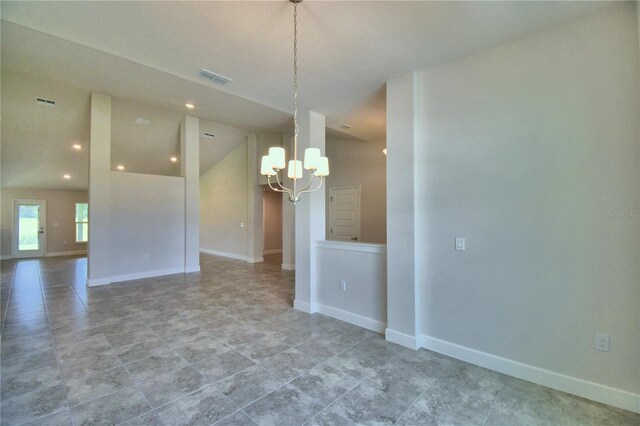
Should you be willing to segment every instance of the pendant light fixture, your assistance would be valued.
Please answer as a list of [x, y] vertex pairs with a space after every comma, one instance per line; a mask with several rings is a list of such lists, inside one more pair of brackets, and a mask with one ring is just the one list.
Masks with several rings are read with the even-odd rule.
[[[327, 157], [322, 156], [319, 148], [306, 148], [304, 158], [304, 163], [298, 159], [298, 110], [297, 99], [298, 95], [297, 84], [297, 4], [303, 0], [290, 0], [293, 4], [293, 31], [294, 37], [293, 48], [294, 104], [294, 138], [293, 159], [289, 161], [287, 175], [293, 181], [292, 190], [282, 184], [280, 177], [280, 172], [285, 169], [285, 149], [281, 147], [271, 147], [267, 155], [262, 157], [261, 168], [261, 174], [267, 177], [268, 184], [272, 190], [289, 194], [289, 200], [295, 204], [299, 201], [301, 194], [316, 191], [322, 186], [324, 179], [329, 173], [329, 166]], [[299, 189], [297, 181], [303, 178], [303, 168], [309, 172], [309, 182]], [[272, 185], [271, 178], [275, 176], [277, 186]]]

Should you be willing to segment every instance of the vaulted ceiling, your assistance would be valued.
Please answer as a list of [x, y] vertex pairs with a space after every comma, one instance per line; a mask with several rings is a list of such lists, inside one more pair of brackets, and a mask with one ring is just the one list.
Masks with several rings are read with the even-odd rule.
[[[5, 1], [1, 3], [2, 28], [3, 116], [3, 144], [24, 144], [23, 137], [6, 137], [5, 125], [13, 131], [45, 125], [50, 126], [63, 118], [73, 125], [88, 107], [88, 93], [95, 90], [121, 99], [123, 108], [129, 102], [181, 115], [185, 113], [184, 103], [189, 100], [197, 106], [190, 113], [211, 122], [235, 127], [243, 131], [278, 132], [289, 130], [292, 104], [292, 3], [283, 1], [187, 2], [112, 2], [90, 1], [69, 2]], [[431, 67], [597, 11], [611, 4], [607, 2], [485, 2], [317, 1], [305, 0], [299, 7], [299, 54], [300, 106], [326, 114], [328, 127], [367, 140], [385, 138], [385, 112], [384, 85], [386, 81], [411, 71]], [[76, 87], [78, 92], [66, 88], [74, 111], [59, 111], [45, 121], [29, 121], [20, 115], [15, 92], [6, 97], [5, 75], [14, 75]], [[197, 76], [202, 67], [233, 79], [226, 85], [218, 85]], [[87, 136], [76, 130], [58, 137], [70, 139]], [[28, 155], [34, 147], [15, 148], [17, 157]], [[158, 161], [164, 161], [170, 150], [168, 141], [159, 156]], [[25, 96], [37, 96], [34, 87], [21, 87]], [[38, 141], [50, 128], [26, 139]], [[3, 186], [5, 182], [5, 159], [3, 154]], [[340, 126], [344, 123], [352, 125], [348, 131]], [[47, 167], [43, 159], [37, 167]], [[43, 112], [35, 109], [30, 116]]]

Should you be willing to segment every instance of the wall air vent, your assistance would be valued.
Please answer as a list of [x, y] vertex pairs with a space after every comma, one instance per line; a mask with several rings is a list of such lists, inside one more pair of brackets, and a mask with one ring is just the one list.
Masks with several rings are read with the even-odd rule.
[[142, 118], [137, 118], [135, 122], [136, 124], [144, 126], [149, 126], [151, 122], [152, 121]]
[[214, 138], [215, 136], [214, 134], [205, 132], [204, 131], [203, 136], [209, 138]]
[[210, 81], [214, 82], [218, 84], [225, 85], [233, 80], [229, 78], [213, 72], [203, 68], [203, 69], [200, 70], [199, 75], [200, 76]]
[[37, 97], [35, 101], [43, 105], [50, 106], [56, 106], [56, 101], [48, 99]]

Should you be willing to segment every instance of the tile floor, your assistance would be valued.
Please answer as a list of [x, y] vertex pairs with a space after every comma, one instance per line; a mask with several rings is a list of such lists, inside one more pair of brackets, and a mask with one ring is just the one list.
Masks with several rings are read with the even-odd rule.
[[137, 425], [352, 425], [356, 424], [439, 425], [640, 425], [640, 416], [509, 377], [426, 351], [413, 351], [386, 342], [380, 335], [319, 315], [309, 315], [292, 310], [293, 274], [280, 269], [277, 257], [256, 265], [210, 256], [202, 256], [202, 273], [141, 280], [89, 289], [85, 287], [86, 258], [53, 258], [1, 262], [1, 303], [3, 323], [1, 357], [1, 425], [69, 425], [116, 424]]

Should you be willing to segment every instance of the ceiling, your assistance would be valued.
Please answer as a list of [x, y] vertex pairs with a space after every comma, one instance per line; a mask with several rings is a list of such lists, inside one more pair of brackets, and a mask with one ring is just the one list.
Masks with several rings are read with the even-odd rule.
[[[2, 90], [3, 186], [35, 185], [32, 167], [48, 177], [59, 176], [62, 167], [75, 177], [63, 184], [83, 188], [80, 166], [86, 167], [86, 150], [68, 152], [71, 140], [88, 140], [89, 92], [96, 91], [114, 96], [114, 145], [111, 159], [133, 164], [126, 170], [143, 172], [149, 166], [169, 174], [177, 174], [177, 166], [165, 162], [177, 149], [177, 122], [187, 111], [183, 104], [188, 100], [197, 106], [188, 113], [200, 117], [203, 129], [210, 126], [217, 138], [202, 140], [201, 171], [232, 149], [249, 132], [283, 132], [291, 129], [292, 93], [292, 4], [285, 1], [186, 2], [110, 2], [94, 1], [62, 2], [2, 1]], [[305, 0], [299, 7], [299, 107], [325, 113], [331, 134], [368, 140], [385, 139], [385, 82], [409, 72], [441, 64], [592, 13], [611, 5], [607, 2], [488, 1], [484, 2], [318, 1]], [[234, 79], [224, 86], [204, 80], [197, 73], [202, 67]], [[142, 128], [130, 120], [137, 115], [156, 117], [151, 123], [168, 120], [163, 128]], [[62, 102], [53, 109], [33, 104], [32, 99], [45, 93]], [[136, 151], [144, 140], [155, 144], [153, 159], [143, 149]], [[54, 139], [61, 144], [56, 150], [46, 148]], [[19, 82], [20, 78], [33, 79], [39, 83]], [[20, 130], [25, 134], [13, 138], [9, 135]]]
[[[2, 140], [2, 186], [48, 189], [86, 190], [88, 186], [88, 155], [90, 120], [90, 91], [48, 80], [34, 78], [10, 72], [2, 72], [2, 103], [3, 115], [1, 136]], [[111, 169], [116, 172], [119, 164], [128, 172], [179, 176], [179, 162], [172, 162], [170, 157], [180, 158], [180, 123], [184, 114], [144, 103], [120, 98], [112, 98], [111, 157]], [[239, 128], [201, 119], [200, 124], [200, 174], [206, 171], [246, 139], [248, 132]], [[43, 105], [35, 101], [38, 97], [56, 101], [56, 106]], [[147, 125], [137, 124], [138, 118], [148, 121]], [[215, 135], [213, 138], [203, 136], [204, 132]], [[76, 144], [81, 146], [78, 151], [72, 147]], [[71, 179], [63, 178], [67, 173]]]

